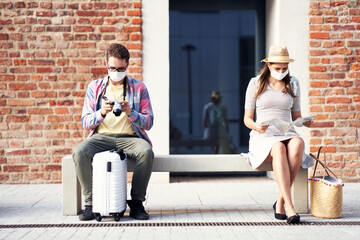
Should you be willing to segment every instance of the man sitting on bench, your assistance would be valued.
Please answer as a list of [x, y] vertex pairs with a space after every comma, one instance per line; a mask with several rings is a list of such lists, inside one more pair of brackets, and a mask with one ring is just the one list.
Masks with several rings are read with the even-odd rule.
[[146, 87], [144, 83], [128, 76], [126, 73], [129, 63], [130, 55], [128, 50], [122, 44], [112, 44], [106, 52], [106, 66], [108, 70], [108, 76], [92, 81], [88, 86], [84, 102], [81, 121], [83, 128], [90, 131], [88, 139], [79, 144], [74, 151], [73, 157], [75, 164], [76, 173], [80, 182], [83, 194], [85, 198], [85, 208], [83, 212], [79, 217], [80, 220], [91, 220], [95, 218], [92, 209], [92, 161], [93, 157], [96, 153], [114, 149], [123, 149], [129, 158], [136, 160], [136, 164], [132, 180], [131, 196], [132, 200], [127, 201], [130, 208], [130, 216], [136, 219], [143, 220], [149, 219], [149, 215], [146, 213], [142, 203], [145, 199], [146, 191], [151, 173], [152, 165], [154, 156], [152, 148], [151, 142], [145, 131], [150, 129], [153, 124], [153, 114], [149, 95]]

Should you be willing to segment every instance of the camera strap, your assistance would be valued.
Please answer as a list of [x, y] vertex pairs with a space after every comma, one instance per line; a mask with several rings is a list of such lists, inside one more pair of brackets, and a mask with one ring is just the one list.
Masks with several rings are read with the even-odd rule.
[[[127, 82], [127, 78], [125, 75], [125, 78], [123, 80], [123, 101], [125, 101], [127, 93], [127, 88], [126, 90]], [[108, 85], [109, 81], [109, 78], [108, 81], [103, 91], [103, 94], [101, 95], [105, 96], [106, 92], [106, 89]]]
[[127, 83], [126, 85], [127, 81], [127, 77], [125, 75], [125, 78], [123, 80], [123, 101], [125, 101], [126, 95], [127, 94], [126, 87]]

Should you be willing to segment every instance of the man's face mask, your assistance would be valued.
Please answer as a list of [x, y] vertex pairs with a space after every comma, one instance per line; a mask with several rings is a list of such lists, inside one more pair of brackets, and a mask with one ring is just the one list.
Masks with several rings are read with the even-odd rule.
[[124, 79], [126, 75], [126, 71], [122, 72], [120, 72], [112, 71], [108, 70], [108, 74], [112, 81], [113, 80], [115, 82], [119, 82], [123, 79]]

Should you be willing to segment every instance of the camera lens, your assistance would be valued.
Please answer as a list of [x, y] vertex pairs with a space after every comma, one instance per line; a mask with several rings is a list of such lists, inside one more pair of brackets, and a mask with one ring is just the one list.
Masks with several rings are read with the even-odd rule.
[[122, 112], [120, 103], [116, 101], [114, 106], [113, 108], [113, 112], [116, 117], [120, 116]]
[[120, 116], [122, 112], [121, 109], [114, 109], [113, 111], [114, 115], [118, 117], [119, 116]]

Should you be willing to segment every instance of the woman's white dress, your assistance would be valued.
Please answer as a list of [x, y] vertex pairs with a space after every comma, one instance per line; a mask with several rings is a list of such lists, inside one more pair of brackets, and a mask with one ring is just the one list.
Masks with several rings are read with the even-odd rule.
[[[273, 89], [268, 85], [264, 93], [262, 94], [256, 99], [255, 96], [259, 83], [259, 76], [250, 80], [246, 93], [245, 109], [256, 109], [256, 122], [261, 122], [277, 118], [291, 123], [291, 112], [296, 111], [301, 111], [300, 104], [300, 88], [298, 80], [292, 76], [291, 79], [291, 87], [297, 98], [293, 98], [289, 93], [284, 93], [281, 91], [277, 91]], [[269, 154], [272, 147], [275, 143], [296, 137], [300, 137], [296, 132], [294, 128], [292, 128], [284, 134], [274, 126], [269, 126], [265, 133], [261, 134], [254, 130], [250, 131], [249, 150], [247, 156], [250, 163], [254, 169], [260, 166]], [[302, 167], [307, 168], [313, 165], [313, 159], [308, 155], [304, 153], [303, 156]]]

